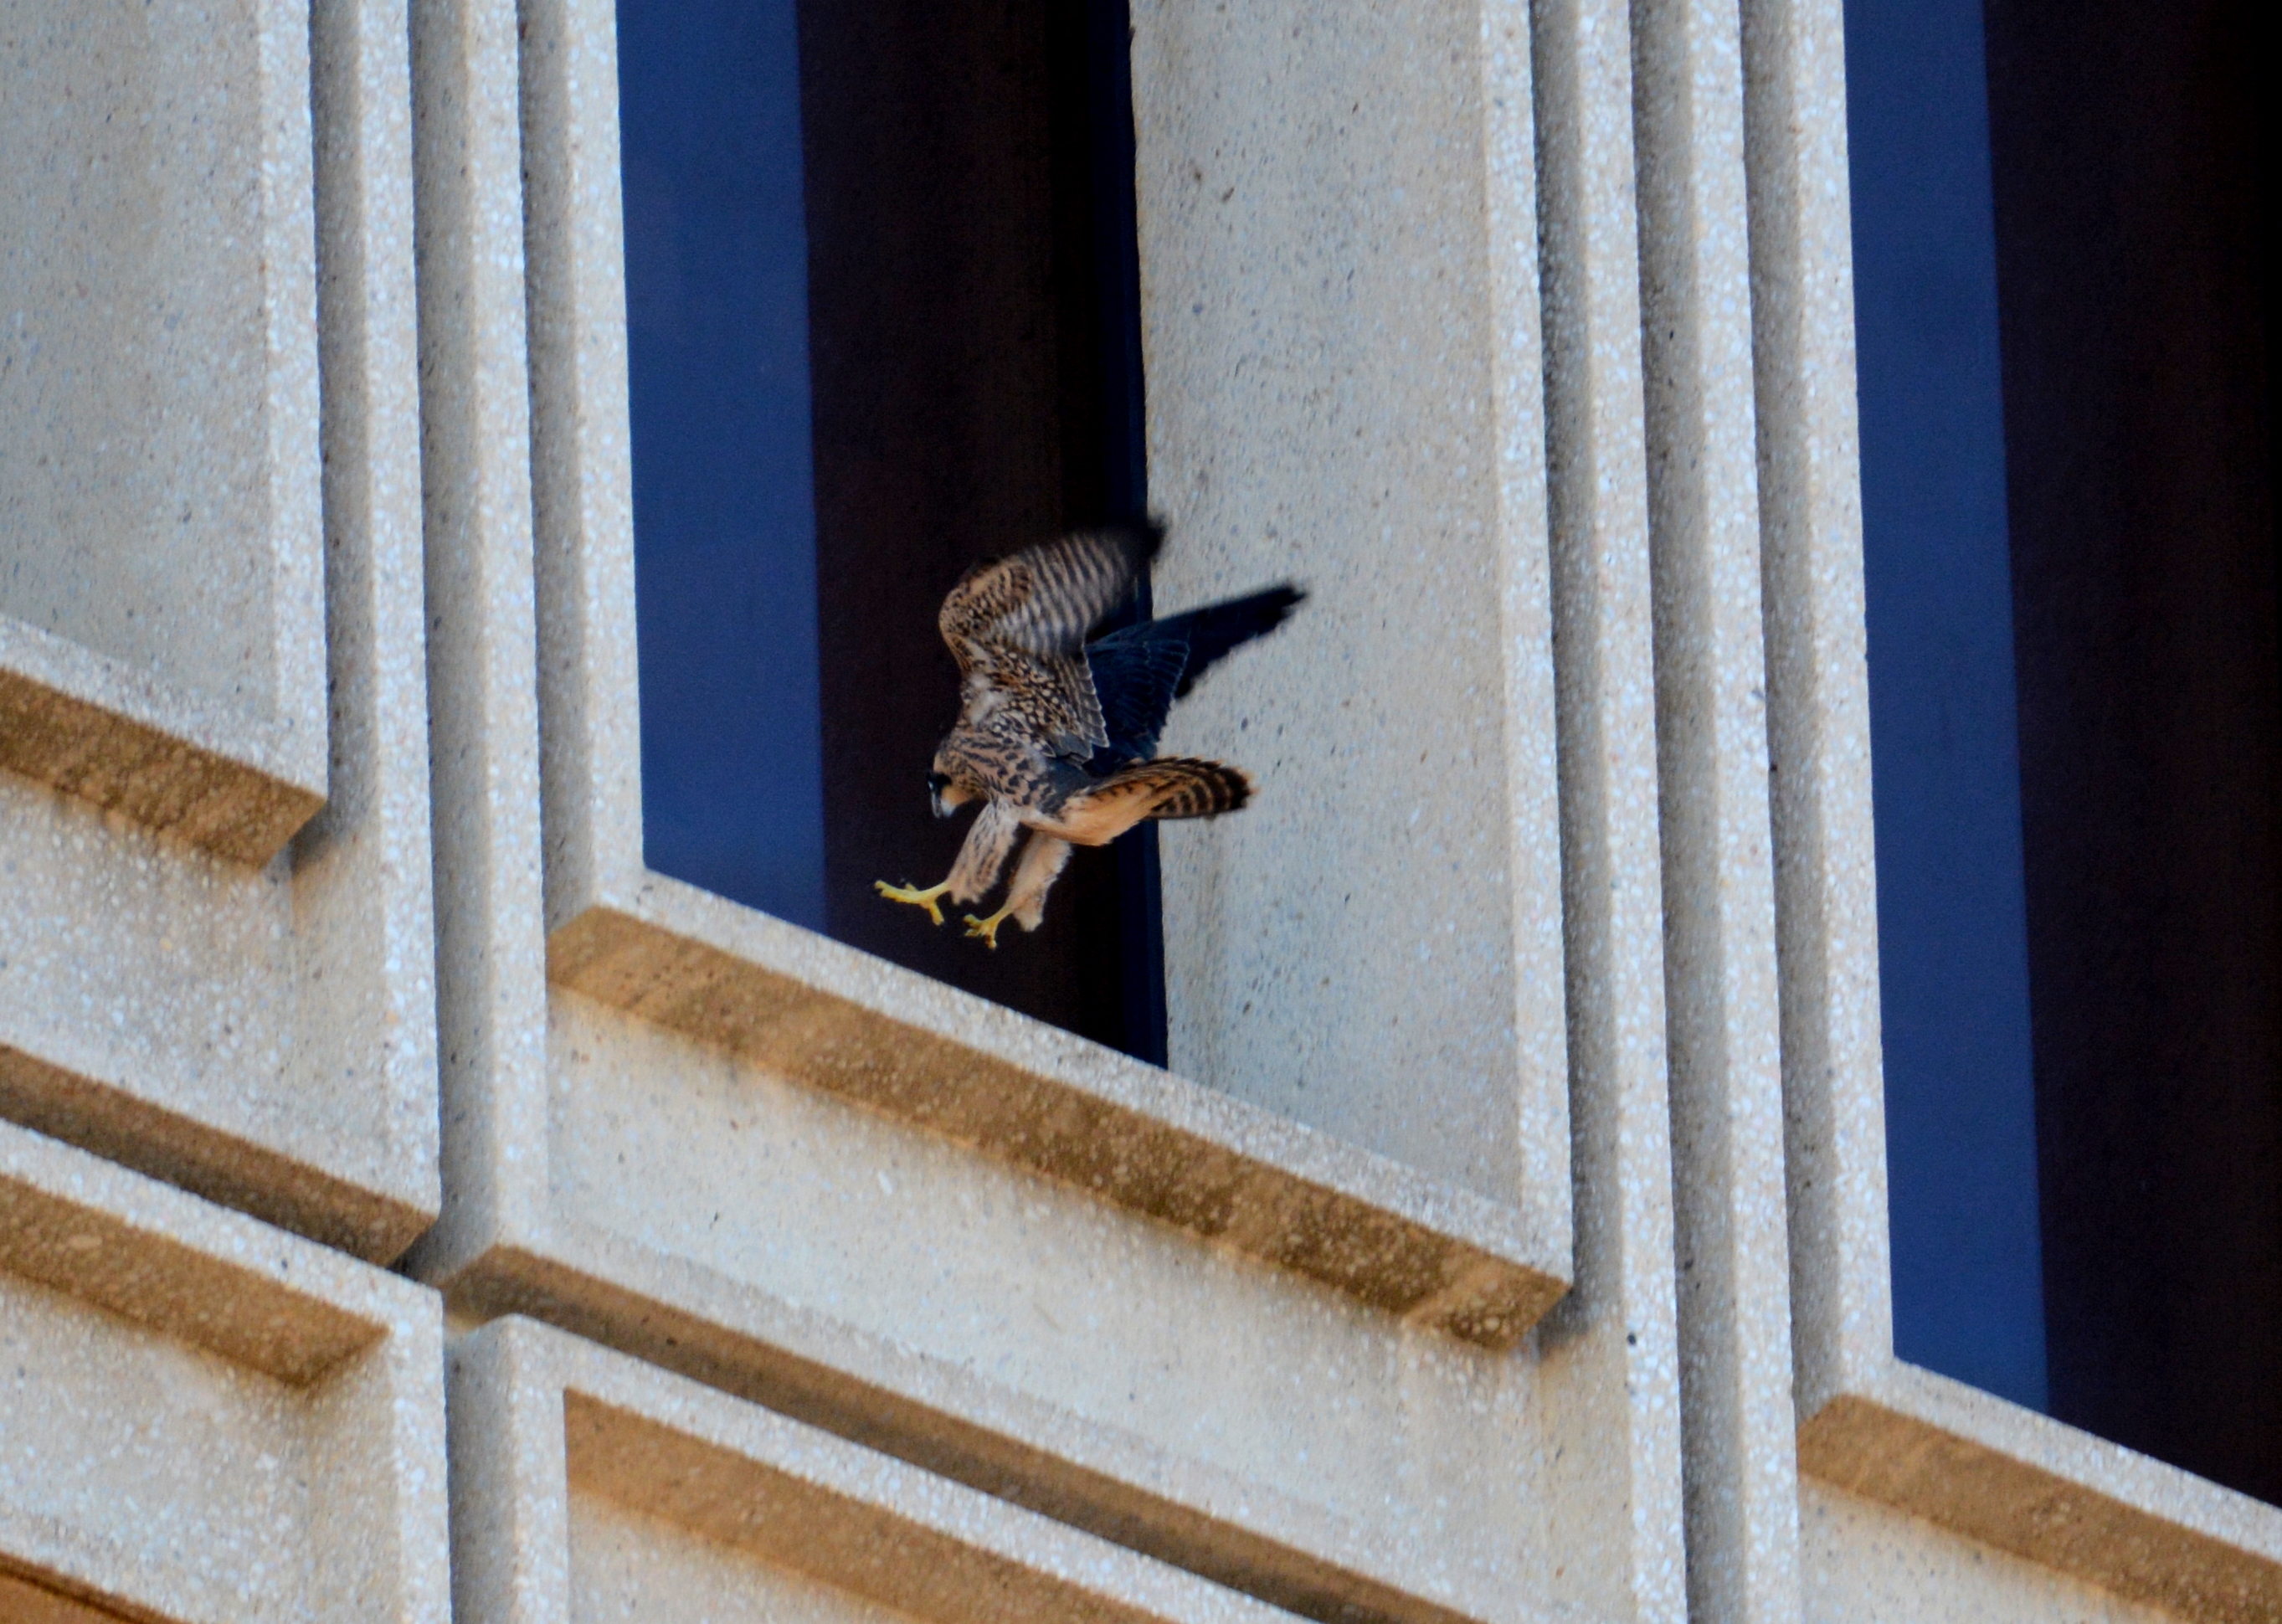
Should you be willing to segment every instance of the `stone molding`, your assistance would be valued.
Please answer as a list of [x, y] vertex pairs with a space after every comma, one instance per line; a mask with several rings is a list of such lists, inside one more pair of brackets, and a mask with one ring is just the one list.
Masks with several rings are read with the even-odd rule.
[[[1858, 1617], [2282, 1620], [2282, 1511], [1896, 1359], [1889, 1270], [1840, 8], [1836, 0], [1440, 0], [1395, 6], [1132, 4], [1152, 472], [1188, 549], [1167, 563], [1168, 603], [1297, 573], [1322, 616], [1253, 668], [1308, 740], [1424, 751], [1414, 792], [1373, 784], [1352, 828], [1328, 814], [1355, 762], [1290, 765], [1308, 804], [1167, 849], [1179, 1075], [1141, 1065], [645, 869], [641, 841], [609, 0], [252, 0], [237, 12], [144, 7], [151, 34], [105, 35], [103, 7], [19, 7], [28, 63], [101, 43], [120, 108], [167, 120], [228, 101], [245, 136], [206, 180], [153, 163], [151, 206], [0, 234], [1, 270], [128, 262], [140, 221], [239, 209], [260, 277], [177, 270], [196, 354], [148, 300], [108, 316], [35, 291], [40, 353], [1, 307], [0, 361], [133, 359], [161, 397], [229, 370], [202, 478], [247, 470], [261, 518], [177, 570], [210, 637], [140, 641], [61, 589], [0, 602], [0, 1615], [53, 1624], [448, 1619], [567, 1620], [579, 1595], [631, 1611], [785, 1597], [819, 1615], [1471, 1624]], [[1315, 992], [1249, 1030], [1229, 1014], [1258, 902], [1335, 872], [1383, 881], [1362, 930], [1259, 963], [1373, 969], [1375, 1008], [1460, 1010], [1471, 1049], [1305, 1047]], [[60, 425], [95, 445], [127, 417], [0, 389], [0, 522], [48, 511], [5, 459]], [[83, 132], [29, 151], [4, 206], [114, 148]], [[231, 652], [258, 618], [223, 604], [234, 559], [275, 582], [259, 660]], [[1337, 733], [1342, 658], [1386, 704]], [[1401, 874], [1403, 817], [1417, 809], [1435, 874]], [[1188, 716], [1203, 740], [1243, 724], [1219, 689]]]
[[[526, 214], [532, 311], [534, 502], [545, 530], [535, 547], [540, 671], [549, 975], [555, 982], [960, 1139], [1231, 1247], [1322, 1280], [1378, 1307], [1492, 1347], [1511, 1347], [1569, 1285], [1565, 1114], [1557, 1084], [1514, 1118], [1540, 1175], [1512, 1200], [1489, 1199], [1449, 1178], [1414, 1172], [1243, 1100], [1008, 1017], [1003, 1010], [648, 871], [643, 866], [623, 257], [617, 203], [615, 56], [604, 8], [566, 3], [539, 6], [524, 47], [525, 150], [534, 152]], [[1553, 1029], [1551, 1076], [1559, 1079], [1558, 1011], [1541, 991], [1530, 1014]]]
[[258, 866], [267, 863], [324, 804], [325, 776], [321, 733], [301, 733], [163, 682], [151, 673], [12, 618], [0, 616], [0, 766], [235, 862]]
[[[1155, 1072], [640, 869], [614, 128], [606, 6], [439, 0], [415, 9], [431, 577], [448, 1209], [407, 1263], [470, 1317], [527, 1313], [1318, 1618], [1519, 1620], [1564, 1606], [1585, 1617], [1673, 1616], [1679, 1593], [1676, 1449], [1667, 1395], [1674, 1379], [1661, 1049], [1624, 1002], [1657, 962], [1655, 853], [1637, 788], [1654, 782], [1644, 604], [1587, 581], [1556, 606], [1535, 495], [1534, 66], [1519, 9], [1451, 4], [1432, 19], [1458, 51], [1401, 119], [1462, 126], [1456, 152], [1498, 148], [1459, 183], [1479, 195], [1454, 233], [1465, 316], [1502, 347], [1460, 407], [1499, 425], [1470, 492], [1516, 570], [1494, 593], [1498, 695], [1562, 619], [1590, 656], [1561, 701], [1533, 710], [1525, 777], [1542, 803], [1498, 827], [1497, 919], [1540, 934], [1563, 922], [1545, 909], [1555, 744], [1580, 774], [1579, 828], [1599, 853], [1563, 909], [1591, 951], [1570, 979], [1556, 944], [1509, 1010], [1531, 1090], [1512, 1118], [1532, 1174], [1517, 1201], [1227, 1093]], [[1525, 1335], [1550, 1291], [1476, 1341], [1431, 1328], [1519, 1262], [1565, 1281], [1575, 1146], [1599, 1180], [1582, 1196], [1592, 1271]], [[1176, 106], [1169, 17], [1139, 15], [1136, 67]], [[1296, 106], [1342, 94], [1338, 51], [1290, 65]], [[1328, 1207], [1345, 1230], [1317, 1256], [1292, 1249], [1297, 1216]], [[1567, 538], [1644, 593], [1619, 533]], [[1632, 207], [1594, 171], [1579, 199], [1595, 230]], [[1560, 1019], [1572, 1006], [1596, 1022], [1573, 1077]], [[1392, 1478], [1368, 1437], [1405, 1439]], [[1231, 1349], [1199, 1359], [1181, 1326]], [[1393, 343], [1356, 363], [1401, 368]], [[1256, 1393], [1269, 1371], [1295, 1403]], [[1611, 341], [1598, 308], [1582, 340]]]
[[780, 1074], [835, 1092], [1242, 1255], [1307, 1276], [1409, 1322], [1499, 1349], [1511, 1348], [1566, 1288], [1565, 1259], [1552, 1257], [1520, 1213], [1279, 1116], [673, 881], [645, 873], [622, 902], [595, 902], [549, 936], [548, 971], [555, 983], [746, 1056]]

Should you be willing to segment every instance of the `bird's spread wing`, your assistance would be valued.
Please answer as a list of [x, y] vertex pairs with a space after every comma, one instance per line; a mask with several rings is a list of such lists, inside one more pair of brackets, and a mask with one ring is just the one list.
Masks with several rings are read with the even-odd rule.
[[1190, 656], [1187, 646], [1178, 640], [1151, 637], [1153, 622], [1122, 628], [1086, 645], [1085, 657], [1103, 711], [1107, 741], [1085, 765], [1088, 773], [1098, 778], [1127, 762], [1153, 755]]
[[1101, 705], [1083, 651], [1085, 634], [1124, 600], [1162, 535], [1153, 523], [1078, 533], [972, 568], [954, 587], [939, 613], [939, 627], [971, 694], [986, 692], [1020, 714], [1053, 755], [1082, 761], [1108, 742]]
[[957, 655], [962, 642], [1002, 644], [1039, 656], [1075, 654], [1088, 632], [1123, 600], [1161, 540], [1162, 530], [1153, 523], [1117, 526], [1069, 535], [970, 569], [946, 598], [939, 615], [939, 628]]
[[1086, 645], [1085, 653], [1103, 713], [1109, 741], [1085, 765], [1089, 773], [1099, 778], [1126, 762], [1152, 756], [1173, 703], [1191, 691], [1198, 678], [1233, 649], [1275, 630], [1307, 594], [1287, 583], [1243, 598], [1224, 601], [1176, 616], [1132, 625], [1107, 633]]

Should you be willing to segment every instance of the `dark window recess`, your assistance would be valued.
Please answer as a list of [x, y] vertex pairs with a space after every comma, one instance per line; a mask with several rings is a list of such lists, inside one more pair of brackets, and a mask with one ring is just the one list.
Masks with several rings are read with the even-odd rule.
[[967, 564], [1061, 532], [1145, 510], [1128, 21], [1124, 1], [621, 0], [619, 27], [647, 844], [650, 866], [1146, 1059], [1162, 1061], [1164, 1025], [1153, 828], [1075, 857], [1036, 936], [1009, 929], [996, 952], [873, 894], [875, 879], [932, 883], [948, 871], [966, 824], [931, 817], [925, 781], [935, 742], [956, 713], [956, 672], [934, 628], [939, 601]]
[[[1850, 0], [1847, 13], [1873, 698], [1898, 1351], [2020, 1398], [2032, 1338], [2018, 1260], [2038, 1250], [2045, 1407], [2057, 1418], [2271, 1501], [2282, 1501], [2282, 684], [2272, 488], [2270, 56], [2259, 14], [2244, 0], [2189, 0], [2177, 6], [1991, 0], [1984, 7]], [[1999, 392], [1990, 388], [1988, 300], [1968, 285], [1978, 175], [1991, 184]], [[1998, 827], [2003, 699], [2017, 741], [2018, 837]], [[1985, 43], [1987, 139], [1977, 155], [1967, 60]], [[2010, 615], [2010, 694], [1990, 659], [1993, 604]], [[2016, 1064], [2022, 999], [2011, 989], [2015, 951], [2025, 956], [2030, 1066]], [[2004, 552], [1991, 550], [1986, 484], [2001, 473]], [[2022, 1103], [2033, 1103], [2033, 1179], [2017, 1148]]]
[[2266, 16], [2254, 0], [1992, 0], [1986, 11], [1997, 224], [2051, 1410], [2059, 1418], [2269, 1500], [2282, 1501], [2282, 894], [2278, 845], [2282, 750], [2258, 109], [2274, 95]]

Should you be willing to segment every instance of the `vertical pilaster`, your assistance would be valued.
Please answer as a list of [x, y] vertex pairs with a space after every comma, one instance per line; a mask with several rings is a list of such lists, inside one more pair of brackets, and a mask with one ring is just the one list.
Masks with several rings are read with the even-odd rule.
[[1654, 584], [1661, 824], [1691, 1614], [1699, 1620], [1773, 1623], [1798, 1617], [1797, 1514], [1767, 749], [1740, 16], [1727, 0], [1639, 0], [1632, 13], [1645, 382], [1643, 394]]
[[[1637, 224], [1627, 16], [1614, 0], [1548, 0], [1533, 9], [1533, 55], [1553, 615], [1562, 804], [1563, 898], [1576, 1219], [1577, 1286], [1548, 1320], [1541, 1341], [1548, 1366], [1587, 1366], [1578, 1345], [1596, 1334], [1621, 1333], [1618, 1356], [1593, 1364], [1600, 1380], [1582, 1384], [1576, 1431], [1609, 1438], [1608, 1412], [1629, 1416], [1626, 1450], [1582, 1450], [1597, 1472], [1618, 1475], [1631, 1618], [1678, 1620], [1687, 1616], [1678, 1411], [1659, 1406], [1631, 1414], [1648, 1395], [1673, 1391], [1678, 1347], [1670, 1267], [1673, 1247], [1657, 781], [1656, 702], [1642, 394]], [[1607, 1527], [1570, 1527], [1556, 1511], [1564, 1542], [1608, 1539]], [[1580, 1492], [1561, 1502], [1583, 1512], [1608, 1501]]]
[[411, 6], [431, 764], [435, 812], [439, 1041], [447, 1208], [445, 1222], [421, 1243], [425, 1258], [465, 1255], [481, 1244], [466, 1228], [511, 1206], [522, 1188], [509, 1175], [544, 1138], [545, 958], [542, 914], [529, 400], [516, 9], [509, 0], [418, 0]]

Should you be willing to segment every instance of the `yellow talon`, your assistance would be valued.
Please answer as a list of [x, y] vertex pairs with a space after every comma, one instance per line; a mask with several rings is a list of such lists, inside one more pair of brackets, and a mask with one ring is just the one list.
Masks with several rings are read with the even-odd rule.
[[875, 889], [882, 896], [891, 900], [925, 907], [933, 923], [939, 926], [944, 921], [936, 899], [950, 889], [950, 881], [922, 890], [907, 885], [894, 886], [883, 881], [875, 882]]
[[964, 916], [967, 926], [966, 936], [970, 937], [981, 937], [994, 952], [996, 947], [996, 931], [999, 925], [1013, 911], [1010, 908], [1003, 908], [987, 919], [981, 919], [971, 914]]

